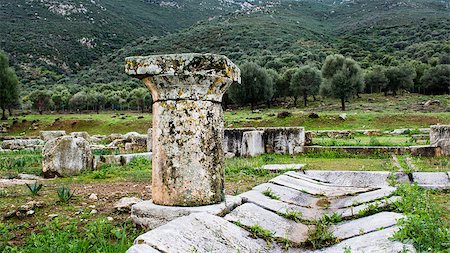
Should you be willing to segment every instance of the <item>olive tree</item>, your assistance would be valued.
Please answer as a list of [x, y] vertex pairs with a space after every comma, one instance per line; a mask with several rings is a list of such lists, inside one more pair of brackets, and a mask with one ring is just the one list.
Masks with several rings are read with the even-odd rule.
[[341, 55], [331, 55], [326, 58], [322, 68], [322, 75], [325, 80], [322, 84], [320, 91], [322, 95], [340, 99], [341, 103], [341, 109], [345, 112], [345, 102], [356, 95], [359, 92], [361, 92], [364, 86], [362, 71], [358, 63], [351, 58], [347, 58]]
[[253, 109], [257, 103], [262, 102], [266, 102], [270, 101], [273, 95], [273, 81], [267, 70], [252, 62], [248, 62], [240, 66], [242, 83], [240, 84], [235, 84], [231, 86], [228, 92], [229, 96], [233, 102], [242, 105], [246, 104], [250, 104]]
[[304, 106], [307, 107], [307, 99], [308, 95], [316, 95], [319, 93], [319, 89], [322, 82], [321, 74], [319, 70], [313, 67], [309, 66], [305, 66], [298, 69], [294, 74], [291, 80], [289, 89], [291, 93], [294, 97], [294, 103], [296, 106], [298, 97], [303, 96], [304, 102]]
[[11, 115], [11, 108], [19, 103], [19, 82], [14, 70], [9, 66], [9, 62], [8, 58], [5, 53], [0, 52], [0, 107], [2, 110], [2, 115], [1, 119], [6, 121], [7, 117], [6, 114], [6, 110], [9, 109]]
[[393, 95], [396, 96], [399, 89], [408, 89], [414, 86], [414, 80], [416, 76], [416, 72], [414, 68], [412, 66], [408, 65], [402, 65], [400, 66], [395, 66], [391, 67], [386, 70], [385, 74], [388, 80], [388, 83], [386, 88], [384, 91], [386, 95], [388, 91], [392, 91]]
[[385, 89], [388, 83], [388, 80], [385, 74], [385, 68], [381, 66], [375, 66], [373, 69], [366, 72], [364, 76], [364, 80], [367, 92], [373, 93], [374, 92], [379, 92], [384, 89]]
[[427, 93], [436, 94], [447, 94], [450, 90], [450, 64], [444, 64], [442, 65], [438, 65], [427, 70], [423, 75], [421, 79], [421, 83], [423, 83], [426, 89]]

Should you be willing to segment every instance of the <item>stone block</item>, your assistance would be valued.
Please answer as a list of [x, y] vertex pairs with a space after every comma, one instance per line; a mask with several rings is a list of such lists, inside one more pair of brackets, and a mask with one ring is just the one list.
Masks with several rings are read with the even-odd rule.
[[242, 144], [241, 143], [242, 150], [241, 155], [245, 157], [253, 157], [265, 153], [263, 138], [264, 131], [248, 131], [243, 133]]
[[273, 237], [281, 239], [288, 239], [291, 243], [299, 244], [307, 240], [309, 227], [306, 225], [285, 218], [273, 212], [269, 211], [254, 204], [248, 203], [240, 206], [224, 217], [227, 220], [231, 222], [238, 222], [245, 227], [249, 227], [257, 225], [273, 233]]
[[404, 183], [409, 183], [409, 179], [407, 174], [399, 172], [392, 175], [392, 172], [372, 171], [332, 171], [310, 170], [305, 170], [304, 173], [307, 176], [318, 181], [325, 182], [336, 185], [345, 186], [368, 187], [382, 187], [389, 186], [391, 179], [395, 179], [397, 182]]
[[164, 252], [176, 253], [195, 252], [262, 252], [260, 253], [268, 252], [265, 241], [251, 238], [247, 231], [220, 217], [206, 213], [197, 213], [187, 216], [178, 218], [166, 224], [148, 232], [140, 236], [135, 240], [135, 244], [146, 244], [159, 251]]
[[43, 163], [42, 161], [44, 177], [52, 177], [57, 176], [62, 177], [78, 175], [85, 170], [93, 169], [93, 156], [88, 142], [82, 138], [77, 138], [70, 136], [63, 136], [55, 139], [52, 139], [45, 144], [43, 151]]
[[206, 213], [223, 216], [228, 213], [236, 207], [242, 204], [242, 200], [241, 197], [235, 196], [226, 196], [225, 201], [218, 204], [193, 207], [185, 207], [167, 206], [157, 205], [150, 201], [143, 201], [132, 206], [131, 213], [131, 218], [135, 224], [151, 229], [167, 223], [179, 217], [186, 216], [193, 213]]
[[382, 212], [373, 215], [333, 225], [330, 228], [330, 230], [337, 239], [342, 240], [357, 236], [394, 226], [400, 218], [404, 218], [404, 215], [398, 213], [390, 212]]
[[450, 157], [450, 125], [434, 125], [430, 127], [430, 142], [431, 146], [440, 147], [442, 151], [443, 155], [448, 156]]
[[292, 188], [280, 186], [280, 185], [269, 183], [265, 183], [254, 187], [253, 189], [262, 193], [266, 192], [270, 192], [277, 198], [285, 203], [294, 204], [299, 206], [311, 208], [316, 206], [316, 202], [320, 199], [307, 193], [292, 189]]
[[271, 171], [276, 172], [284, 171], [289, 170], [302, 170], [302, 168], [306, 165], [304, 164], [267, 164], [269, 165], [264, 165], [263, 164], [262, 169]]
[[3, 149], [15, 150], [19, 150], [28, 148], [30, 149], [41, 148], [44, 144], [43, 140], [37, 139], [15, 139], [13, 140], [6, 140], [2, 142], [1, 147]]
[[438, 189], [446, 189], [450, 188], [450, 180], [448, 174], [445, 172], [413, 172], [412, 175], [414, 183], [416, 183], [420, 186], [427, 188]]
[[41, 139], [46, 142], [59, 137], [64, 136], [66, 135], [66, 131], [41, 131], [40, 134]]

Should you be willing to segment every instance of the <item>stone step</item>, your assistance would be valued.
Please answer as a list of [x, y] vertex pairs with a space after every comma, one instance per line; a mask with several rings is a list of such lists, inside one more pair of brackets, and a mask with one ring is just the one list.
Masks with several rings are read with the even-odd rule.
[[288, 203], [310, 208], [315, 206], [319, 199], [313, 195], [296, 190], [286, 187], [271, 183], [264, 183], [253, 188], [253, 189], [262, 193], [270, 191], [277, 197], [282, 201]]
[[315, 251], [313, 253], [330, 253], [345, 252], [345, 250], [349, 250], [352, 253], [366, 253], [370, 252], [385, 253], [390, 253], [407, 252], [414, 253], [416, 252], [415, 248], [411, 245], [402, 243], [397, 241], [393, 241], [389, 239], [398, 229], [398, 227], [394, 226], [382, 230], [373, 232], [360, 236], [355, 237], [345, 240], [340, 243], [330, 247]]
[[343, 218], [349, 218], [360, 214], [365, 211], [372, 209], [375, 207], [377, 208], [381, 208], [386, 207], [400, 200], [400, 196], [393, 196], [387, 199], [382, 199], [372, 202], [368, 202], [357, 206], [344, 208], [335, 210], [331, 209], [328, 211], [331, 213], [335, 212], [336, 213], [342, 215]]
[[[270, 252], [264, 240], [251, 238], [249, 233], [245, 230], [221, 217], [206, 213], [197, 213], [187, 216], [178, 218], [166, 224], [144, 234], [140, 236], [135, 240], [134, 244], [145, 244], [161, 252], [180, 253], [193, 252]], [[147, 252], [145, 251], [134, 251], [137, 252]], [[132, 251], [127, 252], [132, 253]]]
[[273, 212], [260, 207], [251, 203], [247, 203], [238, 207], [229, 214], [225, 216], [225, 219], [231, 222], [238, 222], [246, 227], [251, 227], [257, 225], [269, 231], [273, 232], [273, 237], [282, 239], [286, 239], [295, 244], [299, 244], [306, 241], [308, 237], [309, 226], [284, 218]]
[[242, 197], [244, 202], [249, 202], [271, 211], [277, 213], [285, 214], [295, 212], [301, 212], [301, 216], [299, 218], [302, 220], [315, 220], [321, 217], [323, 213], [323, 210], [314, 209], [312, 208], [308, 208], [288, 203], [278, 200], [273, 199], [263, 195], [260, 191], [252, 190], [239, 195], [241, 197]]
[[[269, 181], [272, 183], [287, 187], [288, 187], [314, 195], [324, 196], [331, 197], [335, 197], [347, 195], [351, 195], [370, 191], [372, 188], [346, 187], [341, 187], [318, 182], [305, 178], [301, 178], [301, 175], [295, 175], [291, 173], [288, 175], [284, 174], [277, 177]], [[294, 175], [295, 177], [291, 176]]]
[[381, 171], [332, 171], [310, 170], [304, 171], [304, 175], [317, 180], [331, 183], [337, 185], [343, 186], [362, 187], [380, 187], [389, 186], [389, 177], [393, 176], [398, 182], [405, 183], [409, 183], [409, 179], [407, 174], [402, 172], [394, 172], [396, 173]]
[[333, 208], [342, 208], [360, 205], [361, 204], [374, 201], [380, 199], [390, 196], [396, 189], [395, 187], [386, 187], [380, 189], [359, 194], [355, 196], [347, 196], [330, 200], [330, 207]]
[[390, 212], [382, 212], [373, 215], [345, 222], [333, 226], [329, 229], [337, 239], [342, 240], [379, 230], [394, 226], [397, 222], [397, 220], [404, 217], [404, 215], [398, 213]]

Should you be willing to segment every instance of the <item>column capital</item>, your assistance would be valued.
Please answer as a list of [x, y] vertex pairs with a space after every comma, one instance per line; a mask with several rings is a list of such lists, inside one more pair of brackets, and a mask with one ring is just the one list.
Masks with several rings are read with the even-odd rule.
[[233, 82], [240, 82], [240, 70], [234, 63], [225, 56], [212, 54], [200, 54], [193, 53], [189, 54], [178, 54], [158, 55], [127, 57], [126, 60], [125, 70], [128, 75], [142, 79], [152, 93], [153, 101], [176, 100], [201, 100], [217, 102], [221, 102], [223, 94]]

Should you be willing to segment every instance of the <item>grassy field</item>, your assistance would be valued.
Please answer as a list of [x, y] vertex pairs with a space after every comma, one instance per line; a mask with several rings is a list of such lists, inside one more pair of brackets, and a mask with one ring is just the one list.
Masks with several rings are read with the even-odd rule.
[[[361, 98], [350, 103], [346, 121], [339, 119], [340, 113], [338, 103], [334, 100], [325, 99], [321, 101], [311, 101], [307, 108], [297, 107], [291, 107], [263, 108], [253, 111], [247, 108], [225, 111], [225, 127], [233, 128], [242, 127], [271, 127], [300, 126], [308, 130], [380, 129], [384, 131], [402, 128], [408, 128], [415, 129], [428, 127], [435, 124], [450, 124], [450, 96], [419, 96], [415, 94], [409, 94], [398, 98], [392, 97], [385, 97], [380, 94], [363, 94]], [[8, 135], [37, 135], [42, 130], [65, 130], [69, 132], [80, 131], [86, 131], [92, 134], [98, 134], [125, 133], [133, 131], [145, 134], [151, 126], [152, 115], [148, 113], [124, 112], [103, 112], [99, 114], [92, 113], [80, 114], [54, 114], [18, 116], [15, 120], [11, 117], [8, 122], [15, 123]], [[439, 100], [441, 104], [428, 107], [420, 105], [429, 100]], [[284, 118], [277, 118], [278, 113], [283, 111], [291, 112], [291, 116]], [[321, 118], [313, 119], [308, 117], [310, 112], [316, 112]], [[33, 122], [38, 125], [34, 130]]]
[[[26, 186], [17, 186], [0, 189], [0, 212], [4, 214], [21, 205], [34, 201], [41, 202], [43, 206], [35, 209], [35, 215], [20, 218], [5, 219], [0, 225], [0, 252], [49, 252], [63, 249], [67, 252], [121, 252], [130, 245], [135, 237], [145, 231], [134, 227], [129, 220], [129, 214], [115, 212], [112, 205], [123, 196], [134, 196], [145, 199], [151, 199], [151, 162], [144, 160], [136, 160], [125, 167], [105, 166], [99, 170], [87, 172], [75, 177], [43, 181], [44, 186], [35, 197]], [[237, 195], [280, 174], [260, 169], [263, 164], [286, 163], [307, 163], [306, 169], [331, 170], [364, 170], [397, 171], [389, 155], [357, 155], [326, 152], [318, 154], [307, 154], [295, 156], [269, 154], [252, 158], [233, 158], [225, 160], [225, 193], [231, 195]], [[23, 152], [13, 155], [1, 155], [0, 177], [11, 177], [20, 172], [40, 174], [40, 165], [41, 155], [37, 152]], [[449, 171], [450, 158], [414, 158], [413, 162], [422, 171]], [[450, 224], [450, 218], [448, 214], [449, 206], [449, 194], [445, 192], [431, 192], [438, 209], [443, 211], [442, 218], [446, 224]], [[66, 203], [58, 197], [57, 191], [62, 186], [69, 187], [75, 197]], [[88, 199], [93, 192], [98, 196], [98, 200]], [[407, 156], [399, 156], [399, 160], [403, 160]], [[13, 161], [4, 162], [8, 158]], [[98, 232], [103, 236], [97, 237]], [[11, 163], [16, 165], [8, 167]]]

